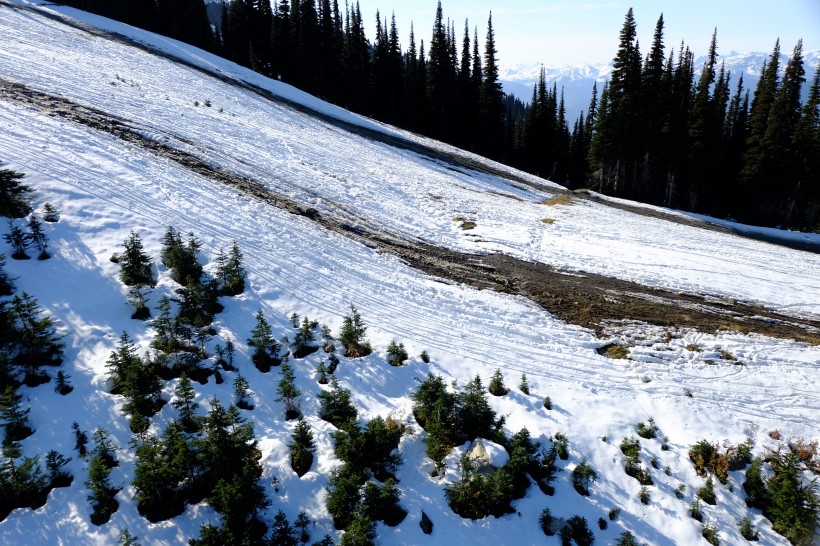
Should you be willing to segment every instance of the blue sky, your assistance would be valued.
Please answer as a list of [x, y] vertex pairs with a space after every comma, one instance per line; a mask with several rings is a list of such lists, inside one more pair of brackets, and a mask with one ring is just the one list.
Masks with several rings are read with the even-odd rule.
[[[501, 64], [538, 64], [552, 65], [609, 62], [616, 52], [619, 32], [628, 8], [633, 6], [642, 53], [647, 52], [659, 14], [664, 13], [666, 47], [677, 47], [683, 39], [697, 55], [706, 54], [713, 30], [718, 27], [718, 53], [761, 51], [769, 52], [779, 36], [783, 52], [790, 52], [799, 38], [803, 38], [805, 51], [820, 49], [820, 0], [709, 0], [634, 0], [630, 2], [613, 1], [479, 0], [443, 0], [444, 17], [454, 20], [460, 41], [465, 19], [469, 19], [471, 29], [477, 25], [482, 47], [489, 13], [491, 9]], [[380, 10], [383, 18], [395, 11], [403, 48], [407, 47], [410, 23], [414, 23], [416, 39], [429, 43], [437, 0], [359, 0], [369, 40], [374, 38], [376, 9]]]

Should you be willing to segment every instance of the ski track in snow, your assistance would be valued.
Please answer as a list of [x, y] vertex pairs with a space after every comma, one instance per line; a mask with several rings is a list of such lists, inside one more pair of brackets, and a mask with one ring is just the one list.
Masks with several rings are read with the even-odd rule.
[[[525, 299], [477, 290], [424, 276], [393, 258], [200, 177], [113, 137], [18, 105], [0, 102], [0, 157], [27, 174], [38, 192], [36, 206], [50, 200], [63, 213], [61, 223], [47, 226], [54, 255], [50, 261], [8, 262], [19, 289], [32, 293], [67, 331], [66, 366], [77, 390], [63, 399], [47, 385], [22, 391], [31, 397], [36, 434], [23, 442], [26, 453], [73, 452], [69, 424], [76, 419], [89, 432], [99, 425], [112, 429], [119, 446], [126, 446], [131, 435], [119, 414], [123, 399], [104, 392], [105, 362], [124, 329], [145, 349], [151, 336], [146, 324], [132, 321], [115, 265], [108, 260], [132, 229], [140, 232], [147, 250], [156, 260], [166, 225], [193, 232], [204, 242], [202, 256], [207, 259], [236, 239], [245, 254], [250, 288], [240, 298], [228, 299], [215, 324], [221, 336], [237, 343], [239, 367], [251, 381], [256, 409], [245, 414], [253, 423], [262, 450], [266, 485], [276, 475], [282, 482], [267, 516], [281, 508], [292, 518], [302, 509], [318, 522], [311, 540], [334, 532], [322, 498], [328, 472], [339, 463], [332, 455], [331, 426], [315, 418], [318, 387], [311, 376], [320, 354], [294, 362], [306, 414], [316, 434], [320, 457], [301, 481], [289, 470], [286, 447], [293, 424], [282, 421], [282, 405], [273, 401], [278, 373], [260, 374], [248, 363], [245, 341], [257, 309], [263, 308], [278, 336], [292, 331], [287, 317], [294, 311], [338, 328], [350, 302], [360, 309], [377, 353], [363, 360], [343, 360], [337, 373], [363, 417], [391, 414], [412, 424], [410, 393], [429, 370], [463, 382], [479, 372], [486, 383], [495, 368], [503, 369], [511, 394], [489, 401], [515, 431], [525, 425], [539, 442], [561, 430], [569, 435], [572, 458], [556, 481], [556, 497], [545, 497], [534, 487], [514, 505], [521, 514], [472, 522], [460, 519], [447, 508], [441, 483], [429, 477], [419, 429], [402, 441], [404, 463], [399, 472], [408, 518], [398, 528], [377, 527], [382, 544], [531, 544], [544, 542], [536, 521], [544, 505], [563, 518], [579, 512], [593, 523], [614, 505], [624, 509], [621, 519], [595, 535], [598, 542], [610, 543], [627, 527], [650, 544], [692, 544], [700, 540], [700, 529], [672, 493], [679, 482], [687, 483], [689, 494], [702, 484], [685, 456], [689, 445], [700, 439], [742, 441], [748, 432], [765, 445], [767, 431], [779, 428], [788, 436], [818, 438], [820, 348], [752, 335], [679, 332], [666, 343], [663, 328], [614, 324], [609, 333], [634, 345], [631, 360], [609, 360], [594, 352], [603, 342], [587, 330], [562, 323]], [[26, 12], [0, 7], [0, 73], [2, 77], [131, 119], [146, 134], [199, 155], [224, 168], [264, 182], [321, 210], [344, 210], [353, 217], [394, 232], [462, 250], [501, 251], [571, 269], [592, 271], [664, 287], [758, 301], [777, 309], [818, 315], [820, 258], [814, 255], [640, 216], [581, 201], [552, 207], [539, 203], [550, 196], [489, 175], [447, 165], [361, 137], [133, 48], [98, 38]], [[53, 491], [45, 508], [14, 511], [0, 526], [1, 544], [111, 544], [126, 525], [147, 544], [180, 544], [195, 535], [200, 524], [218, 517], [203, 503], [171, 521], [149, 525], [130, 501], [134, 463], [129, 450], [120, 450], [121, 465], [111, 477], [124, 487], [111, 524], [98, 528], [89, 523], [82, 461], [71, 461], [74, 486]], [[650, 506], [637, 502], [638, 482], [624, 475], [618, 442], [651, 415], [674, 449], [662, 453], [657, 442], [643, 442], [645, 463], [653, 455], [672, 469], [672, 478], [658, 472]], [[747, 513], [742, 501], [718, 487], [722, 502], [707, 512], [729, 544], [740, 539], [734, 522]], [[583, 457], [603, 475], [587, 499], [571, 491], [567, 471]], [[411, 356], [428, 349], [433, 363], [427, 366], [414, 356], [406, 368], [387, 367], [383, 349], [392, 338], [404, 342]], [[231, 389], [211, 383], [197, 388], [200, 403], [216, 396], [229, 404]], [[754, 517], [765, 544], [786, 544], [759, 516]], [[175, 286], [163, 268], [149, 305]], [[423, 508], [436, 524], [432, 537], [422, 536], [417, 524]], [[514, 389], [524, 371], [534, 396], [526, 396]], [[161, 427], [175, 415], [169, 403], [153, 421]], [[476, 220], [476, 229], [462, 232], [454, 217]], [[201, 53], [212, 68], [241, 71]], [[742, 365], [718, 360], [720, 348], [736, 356]], [[556, 408], [550, 413], [541, 406], [549, 394]], [[456, 479], [456, 452], [446, 479]], [[732, 472], [731, 483], [739, 492], [742, 476]], [[146, 41], [158, 38], [130, 29]], [[176, 381], [164, 387], [169, 399]], [[270, 81], [273, 91], [287, 87]]]

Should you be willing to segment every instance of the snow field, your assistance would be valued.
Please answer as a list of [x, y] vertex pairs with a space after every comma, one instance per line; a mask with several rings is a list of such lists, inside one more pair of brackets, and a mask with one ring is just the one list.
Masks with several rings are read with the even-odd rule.
[[[558, 516], [585, 515], [600, 544], [610, 544], [626, 528], [650, 544], [700, 544], [700, 526], [686, 512], [695, 489], [703, 485], [686, 456], [687, 449], [698, 440], [739, 443], [751, 434], [760, 446], [772, 444], [765, 433], [779, 428], [786, 437], [820, 437], [817, 347], [755, 336], [675, 331], [667, 341], [661, 328], [614, 324], [608, 334], [632, 346], [632, 360], [609, 360], [594, 351], [605, 342], [586, 330], [562, 323], [526, 300], [460, 286], [422, 275], [397, 260], [211, 182], [108, 135], [11, 103], [0, 102], [0, 157], [37, 189], [35, 206], [52, 201], [63, 215], [58, 225], [46, 224], [54, 258], [7, 264], [20, 292], [31, 292], [67, 332], [65, 365], [76, 391], [62, 398], [48, 385], [22, 389], [37, 433], [22, 443], [27, 456], [55, 449], [74, 456], [70, 424], [76, 420], [90, 433], [99, 425], [111, 431], [120, 447], [112, 481], [121, 485], [120, 508], [107, 526], [90, 525], [83, 460], [72, 460], [73, 486], [52, 491], [48, 504], [36, 511], [16, 510], [0, 526], [0, 544], [112, 544], [125, 525], [146, 544], [177, 545], [196, 535], [200, 524], [219, 517], [203, 503], [171, 521], [149, 525], [132, 502], [133, 452], [127, 448], [131, 435], [120, 412], [124, 399], [105, 393], [105, 362], [123, 330], [144, 350], [152, 334], [147, 324], [131, 320], [125, 290], [110, 259], [131, 230], [139, 231], [150, 255], [158, 261], [161, 235], [169, 224], [202, 239], [204, 261], [236, 239], [245, 254], [249, 290], [237, 298], [222, 300], [226, 308], [214, 321], [221, 338], [236, 342], [238, 369], [249, 379], [256, 409], [242, 414], [252, 421], [262, 451], [266, 490], [273, 502], [268, 518], [282, 508], [292, 520], [301, 509], [318, 522], [311, 530], [313, 541], [334, 530], [323, 500], [328, 473], [340, 463], [332, 454], [332, 426], [316, 418], [318, 389], [313, 373], [321, 354], [293, 361], [304, 410], [320, 448], [312, 470], [299, 480], [289, 467], [286, 447], [294, 422], [284, 422], [282, 405], [274, 401], [278, 372], [260, 374], [249, 361], [245, 340], [261, 307], [278, 335], [293, 334], [287, 317], [294, 311], [338, 329], [351, 301], [359, 308], [377, 353], [361, 360], [343, 359], [336, 373], [363, 418], [392, 415], [414, 429], [401, 443], [404, 463], [397, 473], [408, 518], [396, 528], [378, 527], [379, 544], [544, 544], [536, 518], [546, 505]], [[138, 121], [143, 131], [235, 171], [264, 181], [314, 206], [407, 235], [461, 249], [498, 250], [559, 265], [689, 290], [699, 289], [817, 314], [817, 258], [813, 255], [628, 214], [585, 202], [551, 206], [540, 204], [549, 196], [482, 173], [460, 170], [352, 134], [132, 48], [97, 38], [27, 13], [0, 7], [0, 66], [5, 77]], [[479, 373], [486, 384], [495, 367], [503, 370], [510, 394], [489, 401], [513, 433], [525, 425], [537, 442], [563, 431], [570, 440], [570, 460], [559, 464], [555, 497], [546, 497], [535, 487], [513, 504], [519, 515], [464, 521], [446, 506], [442, 482], [430, 477], [421, 430], [412, 420], [410, 394], [429, 371], [463, 383]], [[637, 500], [638, 483], [623, 473], [619, 442], [650, 416], [670, 439], [670, 451], [661, 451], [659, 441], [641, 441], [646, 466], [653, 455], [672, 475], [653, 470], [652, 502], [646, 507]], [[739, 543], [736, 521], [748, 512], [740, 497], [742, 474], [730, 474], [734, 495], [718, 485], [718, 506], [704, 508], [705, 520], [718, 524], [723, 543]], [[600, 473], [588, 499], [572, 490], [569, 471], [584, 458]], [[232, 402], [231, 373], [224, 384], [195, 385], [204, 415], [209, 398]], [[404, 342], [411, 356], [408, 367], [392, 368], [385, 363], [385, 346], [393, 339]], [[177, 288], [160, 266], [160, 282], [150, 297], [150, 307]], [[759, 515], [752, 515], [765, 544], [786, 544]], [[601, 532], [595, 523], [615, 506], [624, 509], [619, 519]], [[422, 509], [434, 520], [434, 535], [424, 537], [417, 525]], [[152, 421], [156, 432], [176, 415], [169, 403]], [[475, 219], [477, 228], [462, 232], [454, 217]], [[527, 373], [531, 397], [517, 390], [520, 374]], [[687, 485], [684, 502], [673, 497], [679, 482]], [[445, 480], [457, 479], [455, 451]], [[738, 358], [742, 365], [719, 359], [721, 349]], [[432, 363], [427, 366], [416, 356], [426, 348]], [[176, 380], [165, 385], [164, 397], [170, 400]], [[548, 394], [555, 409], [542, 408]]]

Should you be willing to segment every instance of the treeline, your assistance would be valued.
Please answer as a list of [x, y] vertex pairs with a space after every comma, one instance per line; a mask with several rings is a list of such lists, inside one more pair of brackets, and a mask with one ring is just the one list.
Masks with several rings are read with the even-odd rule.
[[430, 41], [418, 40], [412, 26], [407, 49], [401, 49], [395, 20], [377, 15], [376, 37], [369, 42], [358, 3], [340, 10], [337, 0], [236, 0], [222, 3], [221, 24], [211, 32], [202, 0], [129, 0], [113, 3], [96, 0], [68, 0], [70, 4], [104, 14], [202, 46], [261, 73], [286, 82], [353, 111], [451, 143], [574, 188], [588, 187], [606, 194], [761, 224], [817, 230], [820, 199], [820, 81], [814, 78], [806, 105], [800, 103], [800, 89], [805, 80], [801, 42], [796, 47], [781, 77], [778, 42], [752, 95], [739, 78], [734, 90], [729, 87], [730, 73], [717, 64], [716, 34], [697, 80], [693, 53], [684, 45], [667, 53], [664, 44], [664, 19], [659, 17], [648, 55], [641, 57], [632, 9], [626, 15], [610, 81], [600, 91], [595, 87], [590, 107], [571, 126], [567, 122], [562, 90], [547, 85], [542, 73], [528, 105], [504, 95], [499, 82], [495, 38], [490, 16], [482, 48], [477, 28], [465, 21], [462, 35], [438, 3]]

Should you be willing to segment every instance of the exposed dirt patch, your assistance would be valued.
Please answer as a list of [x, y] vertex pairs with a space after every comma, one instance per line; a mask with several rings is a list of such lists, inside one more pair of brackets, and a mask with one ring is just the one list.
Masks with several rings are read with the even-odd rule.
[[601, 275], [564, 271], [543, 264], [527, 262], [501, 254], [481, 255], [464, 253], [405, 239], [368, 225], [366, 219], [352, 218], [340, 206], [337, 214], [321, 213], [259, 183], [222, 170], [191, 154], [148, 139], [131, 122], [96, 109], [78, 105], [66, 99], [45, 94], [20, 85], [0, 80], [0, 99], [23, 104], [113, 135], [134, 145], [177, 163], [187, 169], [213, 181], [234, 187], [246, 194], [289, 212], [308, 218], [328, 229], [398, 257], [410, 265], [428, 274], [477, 287], [526, 297], [562, 320], [601, 331], [606, 320], [634, 320], [662, 326], [688, 327], [707, 332], [723, 330], [758, 333], [820, 344], [820, 321], [788, 317], [758, 306], [727, 300], [716, 300], [697, 295], [675, 293]]

